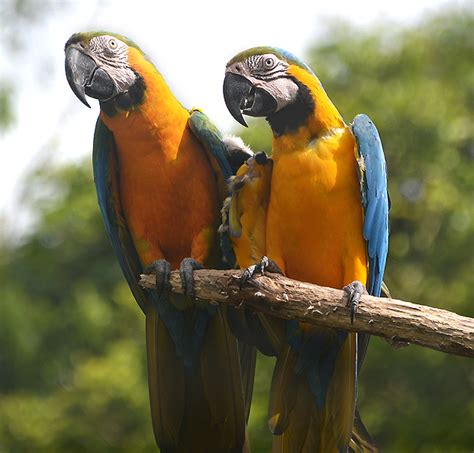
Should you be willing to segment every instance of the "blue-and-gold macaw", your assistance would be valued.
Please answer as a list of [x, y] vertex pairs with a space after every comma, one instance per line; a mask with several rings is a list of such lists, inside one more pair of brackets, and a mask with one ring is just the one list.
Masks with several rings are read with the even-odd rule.
[[[146, 316], [146, 335], [149, 391], [154, 434], [162, 452], [242, 452], [245, 444], [245, 425], [249, 403], [256, 354], [246, 348], [244, 379], [249, 385], [243, 388], [238, 345], [227, 324], [225, 309], [196, 304], [191, 298], [194, 294], [192, 271], [203, 266], [223, 267], [217, 232], [221, 204], [225, 194], [225, 181], [233, 172], [226, 147], [219, 132], [201, 111], [185, 109], [176, 99], [160, 74], [135, 43], [122, 36], [106, 32], [76, 33], [66, 43], [66, 75], [72, 90], [83, 103], [87, 105], [86, 95], [100, 100], [100, 114], [94, 135], [93, 158], [94, 177], [100, 208], [111, 243], [135, 299]], [[188, 297], [168, 294], [169, 270], [180, 268], [184, 288]], [[156, 274], [157, 290], [147, 291], [138, 286], [139, 274], [151, 270]]]
[[[233, 183], [229, 214], [229, 229], [240, 266], [245, 267], [265, 255], [288, 277], [329, 287], [346, 289], [353, 314], [365, 285], [370, 295], [380, 295], [388, 248], [388, 217], [389, 205], [385, 159], [379, 135], [374, 125], [366, 115], [359, 115], [347, 126], [310, 67], [285, 51], [269, 47], [258, 47], [240, 53], [227, 64], [224, 85], [224, 95], [227, 107], [236, 120], [245, 125], [242, 114], [266, 118], [273, 132], [272, 165], [261, 158], [260, 163], [250, 161], [237, 172], [238, 184]], [[269, 409], [269, 425], [274, 437], [273, 452], [341, 452], [350, 447], [356, 451], [369, 451], [373, 446], [364, 443], [363, 426], [356, 412], [357, 374], [367, 346], [368, 336], [288, 321], [284, 332], [269, 319], [268, 333], [278, 351], [271, 387]]]

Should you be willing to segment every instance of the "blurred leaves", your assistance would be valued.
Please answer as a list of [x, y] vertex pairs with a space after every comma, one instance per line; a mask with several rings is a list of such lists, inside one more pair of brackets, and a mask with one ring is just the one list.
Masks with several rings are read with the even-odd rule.
[[6, 130], [14, 123], [14, 117], [12, 105], [12, 101], [14, 94], [13, 88], [9, 84], [5, 82], [0, 82], [0, 133]]
[[154, 450], [147, 399], [144, 336], [144, 322], [114, 259], [97, 207], [90, 166], [84, 164], [60, 169], [42, 168], [29, 177], [30, 184], [24, 196], [38, 220], [35, 230], [18, 245], [1, 244], [0, 273], [2, 280], [0, 329], [0, 450], [8, 446], [13, 451], [45, 450], [72, 451], [103, 451], [111, 448], [138, 451]]
[[[122, 277], [105, 234], [96, 201], [89, 163], [56, 169], [47, 164], [29, 176], [23, 202], [29, 206], [36, 221], [34, 230], [18, 243], [0, 243], [0, 451], [155, 451], [147, 398], [143, 318]], [[473, 17], [472, 10], [445, 11], [407, 29], [391, 24], [362, 29], [339, 23], [328, 24], [326, 39], [310, 50], [308, 60], [348, 122], [360, 111], [369, 114], [380, 130], [388, 161], [392, 202], [391, 223], [391, 248], [386, 280], [395, 297], [446, 308], [473, 317], [474, 251], [474, 125]], [[374, 337], [362, 372], [360, 394], [361, 412], [371, 432], [386, 452], [420, 452], [471, 451], [474, 444], [474, 371], [470, 361], [413, 346], [398, 350]], [[266, 358], [259, 360], [251, 418], [250, 433], [254, 453], [270, 451], [270, 435], [266, 426], [267, 396], [273, 361]], [[257, 150], [271, 149], [269, 127], [260, 120], [241, 134]], [[1, 125], [11, 97], [2, 93]]]
[[[15, 97], [19, 90], [15, 86], [18, 82], [15, 77], [19, 77], [18, 71], [23, 67], [25, 62], [20, 59], [30, 57], [26, 51], [36, 45], [31, 43], [33, 34], [32, 32], [36, 26], [41, 25], [49, 13], [69, 7], [68, 2], [46, 2], [39, 0], [0, 0], [0, 16], [1, 20], [0, 33], [0, 41], [2, 48], [2, 58], [0, 62], [3, 66], [0, 75], [0, 134], [5, 132], [14, 125], [15, 115]], [[51, 65], [45, 60], [43, 72]], [[37, 42], [38, 49], [43, 50], [40, 42]]]

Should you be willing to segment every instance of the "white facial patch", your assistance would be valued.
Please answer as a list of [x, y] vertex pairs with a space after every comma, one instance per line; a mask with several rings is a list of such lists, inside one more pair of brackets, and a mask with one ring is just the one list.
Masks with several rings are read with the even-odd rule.
[[277, 107], [276, 111], [280, 110], [295, 100], [299, 89], [296, 83], [291, 79], [287, 77], [281, 77], [271, 81], [267, 81], [264, 86], [261, 87], [266, 89], [265, 90], [275, 98], [277, 102]]
[[287, 71], [289, 64], [272, 54], [263, 54], [261, 55], [252, 55], [242, 62], [237, 62], [227, 67], [226, 72], [231, 72], [246, 78], [257, 88], [261, 88], [274, 97], [277, 103], [277, 112], [295, 100], [298, 92], [298, 86], [292, 79], [288, 77]]
[[128, 45], [114, 36], [106, 35], [101, 35], [91, 39], [89, 43], [89, 49], [100, 67], [107, 71], [116, 84], [119, 93], [126, 92], [129, 88], [135, 82], [136, 76], [132, 69], [128, 66]]

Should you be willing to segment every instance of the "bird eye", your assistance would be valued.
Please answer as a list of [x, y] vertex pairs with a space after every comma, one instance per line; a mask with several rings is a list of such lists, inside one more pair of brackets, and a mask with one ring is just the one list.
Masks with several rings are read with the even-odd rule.
[[113, 39], [111, 39], [108, 44], [110, 49], [115, 50], [117, 47], [117, 41]]
[[264, 65], [266, 69], [272, 69], [274, 67], [275, 63], [273, 59], [271, 58], [266, 58], [264, 62]]

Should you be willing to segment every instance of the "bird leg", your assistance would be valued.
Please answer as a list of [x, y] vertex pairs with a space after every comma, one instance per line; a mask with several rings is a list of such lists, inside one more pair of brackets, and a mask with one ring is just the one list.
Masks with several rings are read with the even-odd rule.
[[184, 258], [181, 262], [179, 271], [182, 285], [185, 295], [191, 299], [195, 299], [194, 279], [193, 274], [194, 270], [202, 269], [205, 267], [200, 263], [193, 258], [187, 257], [189, 258]]
[[363, 295], [369, 294], [368, 293], [365, 286], [361, 282], [356, 280], [346, 286], [343, 287], [343, 291], [346, 293], [348, 298], [346, 306], [350, 307], [351, 325], [353, 323], [362, 294]]
[[259, 273], [264, 276], [265, 271], [272, 273], [284, 274], [283, 273], [277, 264], [266, 256], [263, 256], [260, 262], [256, 264], [252, 265], [245, 269], [240, 279], [240, 288], [242, 288], [248, 280], [249, 281], [255, 274]]
[[144, 269], [144, 274], [154, 274], [156, 278], [156, 290], [160, 295], [170, 290], [171, 288], [169, 281], [171, 272], [171, 265], [167, 260], [163, 259], [159, 259], [154, 261]]

